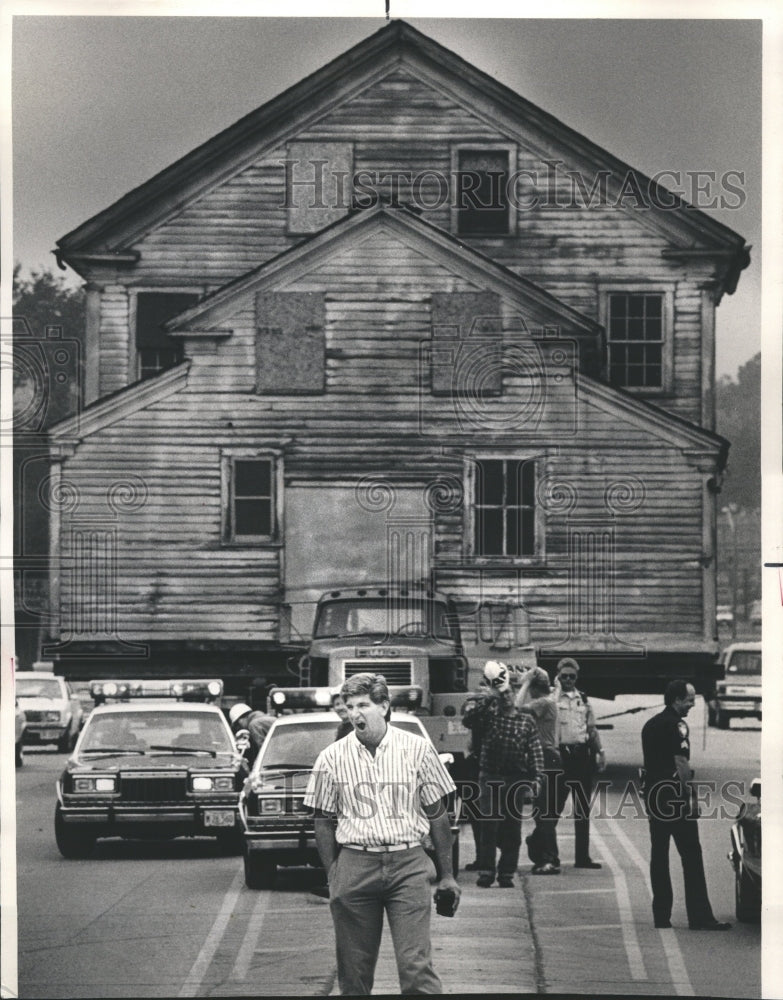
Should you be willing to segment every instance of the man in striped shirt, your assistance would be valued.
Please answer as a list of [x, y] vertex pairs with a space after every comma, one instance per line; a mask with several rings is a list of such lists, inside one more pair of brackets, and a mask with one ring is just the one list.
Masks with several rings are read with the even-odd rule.
[[368, 996], [372, 991], [385, 910], [391, 930], [402, 994], [442, 992], [442, 984], [432, 965], [430, 934], [430, 877], [432, 866], [420, 843], [429, 832], [435, 848], [440, 890], [452, 890], [458, 900], [460, 891], [453, 874], [451, 858], [452, 840], [445, 798], [456, 788], [429, 740], [389, 725], [391, 701], [384, 676], [361, 673], [346, 680], [341, 692], [355, 732], [325, 748], [316, 760], [303, 803], [315, 811], [315, 838], [329, 883], [330, 905], [335, 931], [339, 987], [343, 995]]

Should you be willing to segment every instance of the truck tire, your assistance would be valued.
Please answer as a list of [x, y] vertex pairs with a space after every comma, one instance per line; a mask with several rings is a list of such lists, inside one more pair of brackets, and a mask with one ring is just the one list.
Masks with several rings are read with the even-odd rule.
[[68, 825], [63, 820], [60, 806], [57, 804], [55, 814], [55, 838], [58, 849], [63, 857], [67, 859], [87, 859], [92, 853], [95, 845], [96, 837], [91, 831], [80, 825]]
[[277, 874], [277, 867], [274, 861], [256, 852], [245, 849], [244, 856], [244, 863], [245, 883], [247, 888], [255, 890], [270, 889], [274, 888]]
[[728, 713], [718, 709], [716, 713], [716, 722], [717, 728], [725, 730], [729, 728], [730, 716]]

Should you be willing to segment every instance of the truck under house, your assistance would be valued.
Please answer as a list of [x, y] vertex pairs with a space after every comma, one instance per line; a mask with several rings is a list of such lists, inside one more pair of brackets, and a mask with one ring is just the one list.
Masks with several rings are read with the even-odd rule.
[[580, 660], [585, 688], [597, 695], [660, 690], [667, 677], [686, 673], [704, 690], [715, 675], [716, 507], [729, 444], [714, 432], [714, 315], [722, 296], [733, 292], [750, 255], [742, 237], [646, 178], [406, 23], [396, 20], [213, 138], [59, 240], [56, 254], [87, 281], [85, 407], [51, 431], [51, 630], [43, 652], [67, 677], [204, 675], [223, 677], [227, 692], [250, 700], [263, 682], [291, 683], [311, 637], [316, 600], [331, 589], [424, 583], [453, 602], [467, 660], [533, 658], [546, 668], [567, 654]]

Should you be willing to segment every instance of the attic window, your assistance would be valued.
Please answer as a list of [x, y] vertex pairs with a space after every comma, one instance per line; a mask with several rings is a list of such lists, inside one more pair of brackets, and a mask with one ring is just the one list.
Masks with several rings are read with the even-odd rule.
[[136, 335], [137, 377], [142, 380], [147, 379], [175, 366], [183, 360], [182, 342], [168, 335], [162, 328], [163, 324], [196, 303], [200, 297], [198, 293], [178, 292], [159, 292], [139, 292], [136, 296]]
[[453, 200], [456, 213], [456, 232], [462, 235], [508, 235], [511, 231], [511, 221], [508, 189], [510, 150], [493, 148], [458, 148], [453, 151], [453, 173], [455, 188]]

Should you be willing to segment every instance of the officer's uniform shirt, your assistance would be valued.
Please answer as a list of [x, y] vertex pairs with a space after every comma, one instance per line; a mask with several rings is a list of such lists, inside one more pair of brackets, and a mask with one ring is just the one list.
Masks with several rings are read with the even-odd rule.
[[558, 744], [571, 746], [581, 744], [587, 744], [589, 739], [589, 727], [594, 726], [595, 722], [590, 704], [586, 703], [579, 691], [575, 689], [570, 692], [561, 691], [557, 699], [558, 727]]
[[642, 729], [642, 745], [648, 786], [653, 782], [676, 777], [675, 755], [690, 760], [689, 728], [685, 720], [670, 706], [648, 721]]

